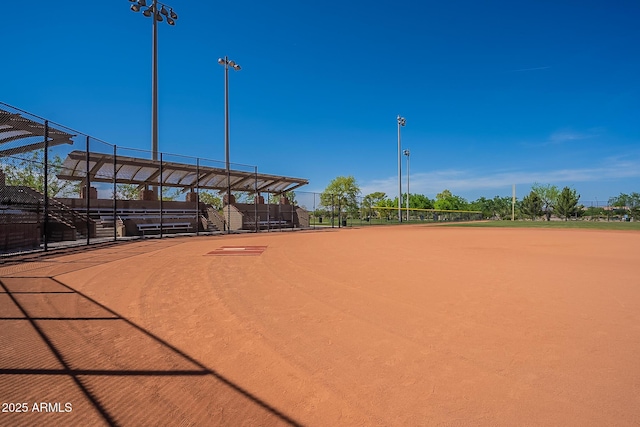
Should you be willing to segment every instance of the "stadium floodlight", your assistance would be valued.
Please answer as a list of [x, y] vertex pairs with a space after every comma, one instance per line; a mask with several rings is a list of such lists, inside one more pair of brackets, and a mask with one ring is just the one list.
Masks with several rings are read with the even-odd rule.
[[401, 131], [400, 129], [406, 125], [406, 119], [399, 115], [397, 116], [398, 130], [398, 221], [402, 223], [401, 206], [402, 197], [401, 184]]
[[230, 210], [231, 200], [230, 167], [229, 142], [229, 104], [228, 73], [229, 67], [233, 68], [236, 72], [242, 68], [235, 61], [229, 60], [227, 56], [223, 58], [219, 58], [217, 62], [224, 67], [225, 72], [224, 76], [225, 86], [225, 163], [227, 178], [227, 182], [228, 186], [227, 191], [227, 203], [228, 207], [227, 209], [228, 213], [227, 220], [227, 233], [230, 233], [230, 226], [229, 228], [231, 212]]
[[[145, 17], [152, 17], [152, 104], [152, 151], [153, 161], [158, 159], [158, 74], [158, 53], [157, 42], [158, 38], [157, 33], [157, 23], [163, 21], [162, 15], [170, 15], [171, 19], [167, 18], [167, 23], [172, 26], [175, 25], [175, 20], [177, 20], [177, 16], [171, 7], [156, 0], [151, 0], [151, 5], [148, 6], [146, 0], [128, 0], [132, 3], [131, 10], [135, 12], [139, 12], [143, 6], [147, 8], [142, 12]], [[170, 12], [167, 12], [166, 8], [169, 8]], [[160, 10], [157, 9], [160, 5]]]

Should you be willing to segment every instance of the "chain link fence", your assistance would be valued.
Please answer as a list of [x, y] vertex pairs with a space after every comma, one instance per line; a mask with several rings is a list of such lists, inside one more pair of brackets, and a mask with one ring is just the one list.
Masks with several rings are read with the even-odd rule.
[[[271, 185], [276, 177], [261, 174], [256, 166], [231, 164], [227, 170], [225, 162], [117, 146], [0, 102], [0, 255], [95, 243], [186, 234], [193, 235], [238, 232], [283, 231], [294, 229], [338, 228], [343, 227], [482, 220], [484, 215], [478, 211], [452, 211], [429, 209], [412, 209], [373, 205], [364, 197], [347, 197], [335, 194], [294, 191]], [[622, 209], [608, 206], [605, 201], [583, 202], [590, 218], [604, 220], [636, 218], [638, 206]]]
[[206, 234], [268, 231], [309, 227], [308, 216], [297, 206], [281, 195], [264, 193], [275, 189], [269, 175], [258, 174], [258, 167], [232, 163], [227, 170], [225, 163], [208, 159], [139, 150], [114, 145], [0, 102], [0, 256], [28, 251], [46, 251], [55, 248], [115, 241], [186, 234]]
[[292, 197], [299, 206], [309, 213], [309, 228], [333, 227], [334, 228], [359, 226], [390, 225], [405, 223], [421, 224], [441, 222], [483, 220], [481, 211], [447, 210], [402, 208], [372, 205], [364, 196], [346, 197], [334, 194], [296, 191]]

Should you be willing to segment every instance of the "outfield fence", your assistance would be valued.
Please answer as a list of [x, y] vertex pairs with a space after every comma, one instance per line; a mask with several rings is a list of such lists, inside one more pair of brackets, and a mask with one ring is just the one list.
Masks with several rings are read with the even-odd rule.
[[338, 195], [322, 193], [295, 191], [295, 202], [309, 213], [309, 227], [314, 228], [331, 227], [336, 228], [358, 226], [389, 225], [461, 221], [483, 220], [482, 212], [465, 210], [446, 210], [407, 208], [402, 208], [383, 206], [372, 206], [365, 197], [350, 197], [346, 199]]

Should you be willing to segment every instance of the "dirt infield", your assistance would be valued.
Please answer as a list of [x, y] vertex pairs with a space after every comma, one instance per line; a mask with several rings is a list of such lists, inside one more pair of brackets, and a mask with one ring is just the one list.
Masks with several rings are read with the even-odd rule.
[[488, 229], [406, 226], [251, 235], [147, 240], [0, 266], [0, 425], [311, 425], [315, 426], [500, 425], [640, 425], [640, 233], [567, 230]]

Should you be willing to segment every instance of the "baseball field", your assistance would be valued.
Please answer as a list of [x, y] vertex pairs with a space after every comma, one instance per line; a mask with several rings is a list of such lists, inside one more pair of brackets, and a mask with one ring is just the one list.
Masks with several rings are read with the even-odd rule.
[[181, 425], [273, 426], [278, 425], [341, 426], [475, 425], [632, 426], [640, 423], [640, 231], [409, 226], [154, 239], [67, 251], [0, 264], [0, 425]]

